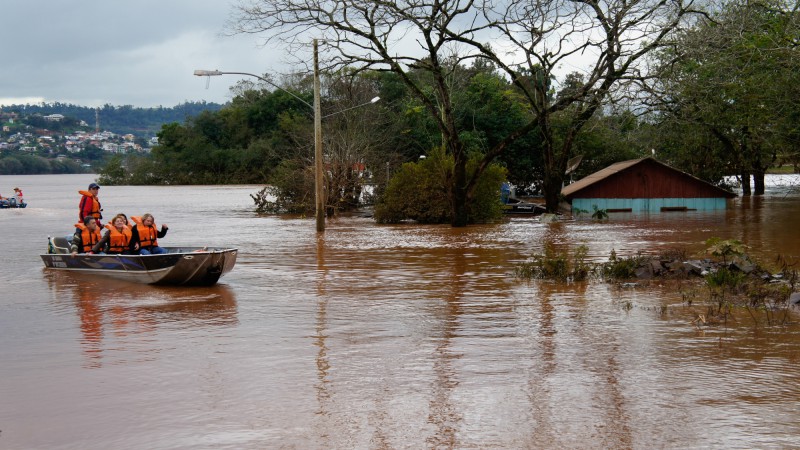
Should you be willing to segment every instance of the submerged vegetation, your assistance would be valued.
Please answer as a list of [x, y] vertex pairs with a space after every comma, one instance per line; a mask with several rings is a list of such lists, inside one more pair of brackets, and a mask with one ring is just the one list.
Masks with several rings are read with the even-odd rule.
[[586, 259], [588, 247], [584, 245], [579, 246], [571, 253], [565, 250], [559, 251], [548, 245], [543, 254], [534, 254], [529, 260], [519, 264], [515, 269], [515, 275], [520, 278], [546, 279], [560, 281], [585, 281], [591, 273], [595, 272], [596, 266], [591, 265]]
[[[788, 262], [784, 257], [778, 257], [772, 269], [750, 258], [745, 252], [748, 247], [738, 240], [711, 238], [706, 242], [707, 248], [705, 253], [713, 258], [688, 260], [685, 251], [673, 250], [657, 256], [648, 256], [641, 253], [631, 256], [619, 257], [613, 249], [607, 261], [599, 262], [587, 261], [587, 245], [577, 246], [572, 252], [565, 250], [558, 251], [547, 245], [543, 254], [535, 254], [526, 261], [517, 265], [514, 270], [515, 277], [522, 278], [567, 282], [591, 279], [637, 286], [639, 280], [659, 279], [698, 280], [697, 287], [705, 288], [707, 311], [703, 314], [698, 314], [693, 324], [725, 324], [731, 317], [734, 309], [746, 310], [756, 325], [760, 324], [756, 312], [762, 312], [768, 325], [786, 323], [791, 294], [796, 292], [800, 278], [796, 262]], [[683, 293], [684, 301], [691, 307], [699, 295], [697, 289]], [[629, 309], [633, 306], [628, 302], [624, 309]]]

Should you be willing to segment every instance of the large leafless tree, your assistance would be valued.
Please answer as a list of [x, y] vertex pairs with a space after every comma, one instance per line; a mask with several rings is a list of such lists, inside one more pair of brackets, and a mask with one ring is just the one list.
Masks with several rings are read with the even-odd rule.
[[[361, 70], [382, 70], [395, 72], [423, 104], [438, 126], [445, 146], [456, 160], [451, 190], [454, 226], [466, 226], [468, 204], [482, 170], [516, 139], [537, 129], [544, 139], [544, 191], [548, 210], [556, 210], [567, 161], [572, 156], [574, 139], [584, 124], [605, 102], [614, 88], [623, 82], [647, 75], [646, 68], [640, 63], [694, 12], [692, 0], [388, 0], [242, 0], [235, 9], [231, 25], [234, 32], [263, 34], [266, 43], [279, 42], [288, 46], [294, 53], [315, 38], [325, 41], [323, 57], [329, 68], [348, 67], [356, 73]], [[504, 72], [530, 105], [530, 121], [508, 135], [486, 153], [479, 170], [467, 177], [466, 152], [459, 135], [449, 79], [454, 67], [477, 58], [488, 59]], [[582, 82], [567, 95], [553, 96], [553, 80], [576, 70], [583, 72]], [[555, 137], [550, 125], [554, 114], [569, 114], [569, 125], [565, 135]], [[429, 90], [408, 73], [411, 69], [429, 72], [434, 88]]]

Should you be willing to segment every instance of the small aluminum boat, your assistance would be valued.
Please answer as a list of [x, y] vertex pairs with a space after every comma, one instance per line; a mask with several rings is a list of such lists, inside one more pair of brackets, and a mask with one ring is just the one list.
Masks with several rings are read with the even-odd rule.
[[48, 253], [40, 255], [47, 269], [52, 269], [106, 276], [119, 279], [149, 284], [174, 285], [192, 285], [207, 286], [214, 285], [220, 278], [234, 267], [239, 249], [231, 248], [182, 247], [163, 247], [167, 254], [147, 255], [85, 254], [70, 255], [68, 239], [62, 237], [48, 238]]
[[15, 208], [25, 208], [27, 205], [27, 203], [23, 201], [18, 203], [15, 197], [11, 197], [9, 198], [5, 198], [2, 200], [0, 200], [0, 209]]

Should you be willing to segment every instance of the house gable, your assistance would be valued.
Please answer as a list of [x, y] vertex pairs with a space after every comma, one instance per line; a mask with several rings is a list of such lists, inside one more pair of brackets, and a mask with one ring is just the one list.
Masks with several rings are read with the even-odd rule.
[[731, 198], [737, 195], [715, 186], [650, 158], [646, 158], [618, 163], [589, 176], [563, 189], [562, 194], [569, 200], [580, 198], [628, 199], [681, 198]]

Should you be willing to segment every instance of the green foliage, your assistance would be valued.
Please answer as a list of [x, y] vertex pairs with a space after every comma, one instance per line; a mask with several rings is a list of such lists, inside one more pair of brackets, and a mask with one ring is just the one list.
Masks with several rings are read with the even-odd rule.
[[515, 275], [519, 278], [530, 278], [563, 281], [581, 281], [587, 279], [593, 268], [585, 259], [589, 248], [584, 245], [578, 246], [571, 258], [567, 251], [558, 251], [553, 248], [554, 247], [547, 245], [543, 254], [534, 254], [529, 260], [519, 264], [514, 268]]
[[73, 173], [80, 173], [84, 170], [75, 162], [70, 160], [61, 161], [54, 159], [50, 159], [35, 155], [23, 154], [19, 153], [12, 156], [7, 156], [0, 158], [0, 175], [25, 174], [50, 174]]
[[119, 155], [114, 155], [106, 164], [106, 165], [99, 170], [98, 182], [102, 185], [124, 185], [128, 180], [128, 174], [123, 164], [123, 158]]
[[706, 282], [710, 288], [724, 290], [733, 290], [743, 282], [746, 276], [745, 274], [739, 271], [735, 271], [723, 266], [714, 271], [710, 271], [705, 277]]
[[589, 211], [575, 207], [572, 208], [572, 213], [576, 216], [581, 216], [581, 215], [589, 213]]
[[600, 209], [595, 205], [593, 205], [593, 209], [594, 211], [592, 215], [592, 218], [599, 221], [607, 220], [608, 218], [608, 211], [605, 209]]
[[617, 257], [616, 253], [613, 249], [608, 260], [600, 266], [600, 270], [604, 279], [619, 280], [630, 279], [636, 277], [636, 271], [646, 258], [639, 254], [622, 258]]
[[[441, 148], [435, 148], [427, 157], [416, 163], [406, 163], [390, 181], [386, 191], [375, 206], [375, 219], [380, 223], [398, 223], [409, 219], [420, 223], [449, 223], [452, 219], [452, 209], [450, 203], [450, 180], [453, 175], [453, 156], [445, 154]], [[500, 186], [505, 179], [505, 169], [496, 165], [491, 165], [479, 179], [472, 201], [468, 205], [469, 223], [480, 223], [496, 221], [502, 216], [502, 204], [500, 200]], [[468, 173], [474, 171], [479, 159], [474, 157], [469, 160], [467, 167]]]
[[315, 200], [313, 167], [305, 165], [299, 160], [284, 160], [275, 171], [272, 180], [273, 184], [264, 188], [251, 196], [256, 206], [256, 211], [261, 214], [280, 214], [284, 213], [303, 214], [312, 214], [315, 209]]
[[677, 35], [677, 42], [659, 55], [662, 67], [659, 83], [665, 99], [657, 116], [659, 124], [650, 137], [659, 155], [668, 159], [672, 164], [701, 178], [716, 182], [724, 175], [760, 175], [782, 155], [785, 161], [797, 161], [796, 145], [798, 134], [797, 119], [800, 115], [800, 106], [796, 101], [800, 92], [797, 81], [800, 59], [797, 54], [798, 29], [796, 7], [784, 2], [753, 2], [736, 0], [723, 3], [711, 19], [697, 22], [695, 26]]
[[20, 105], [12, 105], [4, 106], [2, 110], [32, 117], [42, 116], [57, 113], [66, 116], [63, 122], [48, 122], [42, 128], [57, 130], [74, 126], [76, 122], [83, 121], [93, 126], [98, 113], [102, 128], [118, 134], [126, 134], [130, 133], [141, 135], [143, 131], [146, 136], [154, 136], [161, 126], [167, 123], [184, 121], [187, 117], [194, 116], [204, 111], [215, 111], [221, 109], [221, 104], [202, 102], [187, 102], [171, 107], [138, 108], [131, 105], [117, 106], [107, 104], [100, 108], [89, 107], [60, 102]]
[[737, 240], [733, 239], [723, 240], [717, 237], [712, 237], [706, 241], [707, 248], [706, 252], [712, 256], [721, 257], [725, 263], [729, 257], [736, 256], [740, 256], [744, 255], [747, 248], [750, 248]]
[[416, 163], [411, 162], [403, 164], [399, 172], [392, 177], [384, 195], [380, 198], [375, 206], [375, 219], [380, 223], [398, 223], [405, 220], [412, 220], [422, 223], [449, 223], [452, 214], [449, 202], [449, 187], [447, 182], [453, 171], [453, 161], [451, 156], [444, 156], [444, 152], [439, 149], [431, 152], [428, 157]]

